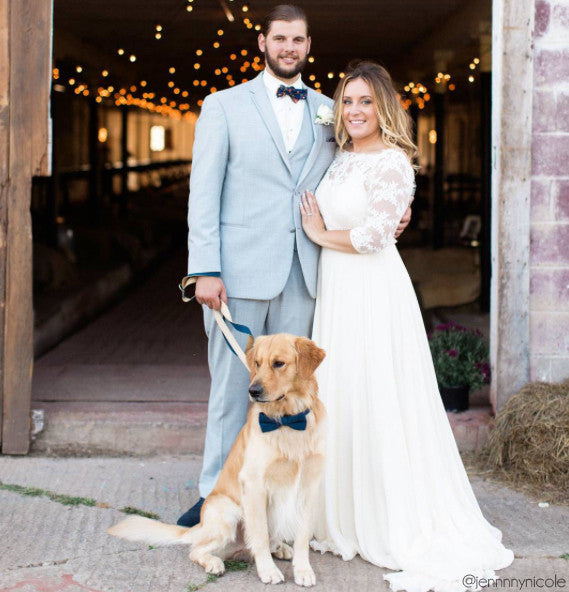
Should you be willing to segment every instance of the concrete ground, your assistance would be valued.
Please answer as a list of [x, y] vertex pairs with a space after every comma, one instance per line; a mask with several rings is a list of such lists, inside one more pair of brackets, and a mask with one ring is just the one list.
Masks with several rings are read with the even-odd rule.
[[[0, 457], [0, 592], [80, 592], [189, 592], [202, 589], [213, 592], [267, 590], [258, 579], [253, 566], [245, 565], [218, 578], [208, 578], [201, 568], [188, 560], [186, 547], [151, 548], [106, 536], [106, 529], [126, 516], [121, 509], [129, 506], [159, 515], [162, 520], [172, 522], [198, 498], [197, 479], [201, 463], [200, 456], [138, 458], [126, 457], [59, 458], [32, 456], [28, 457]], [[539, 507], [538, 501], [474, 475], [471, 480], [483, 512], [489, 520], [503, 531], [505, 544], [514, 550], [516, 559], [512, 565], [498, 574], [503, 578], [516, 578], [526, 580], [494, 587], [500, 590], [565, 590], [569, 583], [562, 584], [559, 578], [569, 579], [569, 506]], [[388, 589], [381, 576], [387, 572], [358, 558], [346, 563], [334, 556], [310, 553], [317, 580], [316, 589], [328, 592], [383, 591]], [[292, 567], [289, 562], [278, 561], [287, 581], [279, 589], [299, 590], [292, 579]], [[537, 578], [557, 578], [557, 584], [549, 585]], [[72, 496], [76, 498], [57, 497], [53, 494]]]

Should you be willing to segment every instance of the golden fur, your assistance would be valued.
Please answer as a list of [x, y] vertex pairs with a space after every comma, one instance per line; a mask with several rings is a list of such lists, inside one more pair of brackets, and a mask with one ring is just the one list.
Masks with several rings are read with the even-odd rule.
[[[240, 557], [248, 550], [254, 559], [260, 579], [265, 583], [277, 584], [285, 579], [272, 558], [292, 559], [295, 582], [303, 586], [315, 585], [315, 576], [309, 562], [309, 540], [311, 535], [312, 511], [323, 468], [325, 433], [325, 409], [319, 398], [314, 372], [325, 356], [325, 352], [307, 338], [284, 334], [278, 334], [250, 340], [246, 352], [251, 378], [250, 390], [253, 403], [248, 413], [247, 420], [229, 453], [215, 487], [202, 506], [200, 523], [192, 528], [169, 525], [137, 516], [131, 517], [108, 530], [110, 534], [131, 540], [157, 544], [192, 544], [190, 559], [203, 566], [207, 573], [220, 574], [224, 572], [224, 559]], [[263, 434], [257, 418], [261, 412], [275, 419], [299, 413], [309, 408], [306, 431], [298, 431], [286, 426]], [[292, 549], [285, 541], [294, 541]]]

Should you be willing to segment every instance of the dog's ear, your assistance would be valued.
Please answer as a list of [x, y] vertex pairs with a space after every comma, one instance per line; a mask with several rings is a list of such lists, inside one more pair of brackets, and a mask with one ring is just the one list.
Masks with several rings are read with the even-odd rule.
[[298, 363], [297, 365], [299, 374], [304, 378], [309, 378], [320, 364], [326, 355], [324, 350], [320, 348], [311, 340], [305, 337], [298, 337], [295, 342], [295, 347], [298, 353]]
[[247, 344], [245, 349], [245, 353], [247, 361], [247, 364], [251, 373], [253, 369], [254, 355], [254, 345], [255, 341], [251, 334], [248, 338]]

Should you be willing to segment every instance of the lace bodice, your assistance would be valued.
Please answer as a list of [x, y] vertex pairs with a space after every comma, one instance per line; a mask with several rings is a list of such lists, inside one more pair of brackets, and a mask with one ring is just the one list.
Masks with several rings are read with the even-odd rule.
[[395, 244], [394, 234], [400, 220], [409, 204], [415, 189], [414, 174], [412, 167], [406, 155], [401, 150], [389, 148], [377, 153], [357, 153], [338, 150], [334, 159], [315, 194], [328, 230], [350, 230], [350, 239], [355, 249], [361, 253], [373, 253], [378, 252], [390, 244]]

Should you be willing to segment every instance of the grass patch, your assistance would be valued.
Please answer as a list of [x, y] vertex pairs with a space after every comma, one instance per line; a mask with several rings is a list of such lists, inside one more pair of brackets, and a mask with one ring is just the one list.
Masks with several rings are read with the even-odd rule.
[[15, 484], [7, 484], [0, 481], [0, 490], [10, 491], [24, 496], [35, 497], [46, 497], [54, 502], [69, 506], [77, 506], [81, 505], [91, 507], [97, 506], [97, 501], [91, 498], [64, 495], [53, 492], [49, 490], [39, 488], [22, 486]]
[[[249, 566], [249, 563], [245, 561], [228, 560], [224, 562], [226, 572], [239, 571], [247, 570]], [[208, 574], [207, 579], [203, 582], [199, 584], [189, 583], [185, 591], [186, 592], [195, 592], [201, 589], [207, 585], [207, 584], [216, 582], [220, 576], [212, 575], [214, 574]]]
[[[45, 497], [57, 503], [67, 506], [81, 506], [105, 508], [110, 509], [109, 504], [101, 502], [91, 498], [61, 494], [45, 489], [40, 488], [23, 486], [15, 484], [4, 483], [0, 481], [0, 490], [9, 491], [27, 497]], [[118, 510], [126, 514], [134, 514], [153, 519], [159, 520], [160, 516], [154, 513], [145, 511], [134, 507], [127, 506]]]
[[234, 571], [240, 571], [247, 570], [249, 566], [249, 562], [243, 561], [228, 560], [224, 562], [225, 568], [227, 572]]
[[192, 583], [188, 584], [187, 588], [186, 588], [185, 592], [195, 592], [201, 589], [210, 583], [216, 582], [218, 578], [218, 576], [209, 573], [205, 581], [199, 584], [194, 584]]
[[127, 506], [119, 509], [119, 511], [128, 514], [134, 514], [151, 519], [157, 520], [161, 519], [159, 515], [154, 513], [145, 511], [131, 506]]
[[569, 560], [569, 553], [566, 553], [562, 555], [559, 557], [566, 560]]

